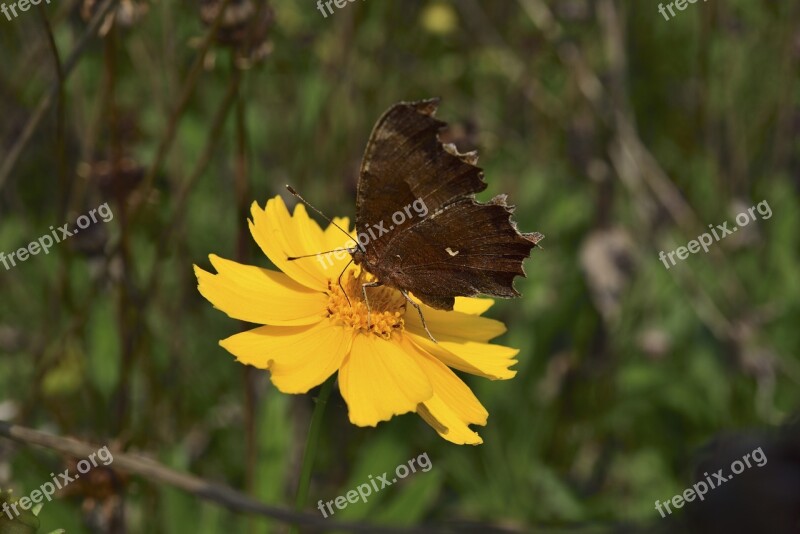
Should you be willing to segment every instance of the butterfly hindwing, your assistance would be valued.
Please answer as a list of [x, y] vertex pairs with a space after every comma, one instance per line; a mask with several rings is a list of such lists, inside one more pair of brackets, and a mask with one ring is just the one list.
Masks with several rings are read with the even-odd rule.
[[[484, 294], [506, 298], [519, 296], [512, 283], [515, 277], [525, 275], [522, 263], [542, 236], [538, 234], [520, 234], [509, 219], [514, 207], [507, 206], [505, 196], [500, 195], [484, 205], [468, 198], [454, 203], [398, 235], [386, 250], [385, 263], [394, 282], [413, 293], [424, 302], [438, 309], [452, 309], [452, 297]], [[442, 299], [451, 299], [446, 308], [435, 304]]]

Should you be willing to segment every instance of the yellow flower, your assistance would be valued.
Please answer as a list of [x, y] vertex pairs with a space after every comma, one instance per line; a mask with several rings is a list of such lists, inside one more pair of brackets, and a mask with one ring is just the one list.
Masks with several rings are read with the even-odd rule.
[[[367, 311], [360, 288], [372, 276], [351, 265], [341, 278], [350, 304], [336, 281], [350, 259], [348, 254], [320, 256], [290, 261], [286, 257], [318, 253], [342, 247], [343, 235], [333, 224], [323, 230], [308, 215], [303, 205], [298, 205], [291, 216], [281, 198], [274, 197], [263, 210], [254, 202], [251, 209], [250, 231], [263, 252], [282, 272], [233, 262], [214, 255], [209, 256], [217, 275], [194, 266], [200, 293], [214, 305], [234, 319], [265, 325], [224, 339], [219, 343], [242, 363], [270, 371], [272, 383], [283, 393], [304, 394], [338, 371], [339, 389], [348, 406], [350, 422], [360, 426], [374, 426], [396, 415], [415, 411], [445, 439], [457, 444], [480, 444], [483, 440], [468, 425], [486, 425], [488, 413], [469, 388], [450, 368], [495, 380], [512, 378], [517, 372], [510, 369], [518, 350], [487, 342], [506, 331], [501, 322], [479, 316], [494, 303], [491, 299], [457, 298], [454, 311], [445, 312], [422, 305], [423, 314], [436, 343], [427, 336], [417, 313], [394, 288], [367, 288], [371, 312], [369, 329]], [[334, 220], [342, 228], [350, 228], [347, 217]]]

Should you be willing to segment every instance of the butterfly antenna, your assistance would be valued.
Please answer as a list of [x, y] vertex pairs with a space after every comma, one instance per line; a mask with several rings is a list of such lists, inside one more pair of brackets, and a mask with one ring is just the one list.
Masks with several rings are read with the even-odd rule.
[[337, 228], [345, 234], [352, 239], [352, 237], [350, 233], [343, 229], [331, 219], [318, 209], [305, 200], [294, 188], [287, 184], [286, 187], [288, 191], [302, 202], [307, 206], [318, 214], [331, 224]]
[[298, 256], [288, 256], [287, 259], [289, 261], [293, 261], [299, 259], [311, 257], [318, 256], [322, 254], [327, 254], [342, 251], [348, 251], [351, 249], [343, 248], [338, 248], [333, 250]]

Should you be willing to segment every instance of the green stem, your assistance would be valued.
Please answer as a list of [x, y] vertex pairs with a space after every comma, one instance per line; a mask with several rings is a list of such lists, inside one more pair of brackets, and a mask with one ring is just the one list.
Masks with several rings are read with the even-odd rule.
[[[300, 479], [297, 491], [295, 506], [295, 510], [299, 512], [303, 510], [307, 500], [314, 461], [319, 442], [325, 409], [335, 382], [336, 375], [334, 374], [323, 384], [316, 400], [316, 405], [313, 412], [308, 435], [303, 456]], [[299, 532], [296, 526], [291, 529], [292, 534]]]

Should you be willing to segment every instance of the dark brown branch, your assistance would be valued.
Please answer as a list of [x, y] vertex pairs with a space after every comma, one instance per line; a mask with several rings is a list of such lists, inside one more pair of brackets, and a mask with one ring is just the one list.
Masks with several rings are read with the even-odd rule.
[[91, 20], [86, 31], [80, 39], [62, 67], [61, 76], [53, 84], [48, 92], [43, 96], [34, 112], [29, 119], [17, 141], [4, 159], [0, 168], [0, 189], [1, 191], [23, 150], [32, 137], [42, 119], [78, 62], [88, 44], [96, 33], [106, 14], [111, 8], [116, 6], [119, 0], [106, 0]]
[[[148, 458], [132, 454], [116, 452], [113, 455], [113, 469], [134, 474], [158, 484], [166, 484], [184, 491], [202, 499], [221, 505], [233, 511], [267, 517], [279, 521], [304, 527], [308, 531], [328, 531], [335, 530], [351, 532], [422, 534], [431, 534], [455, 532], [456, 529], [424, 527], [415, 527], [403, 528], [379, 526], [362, 523], [351, 523], [339, 522], [306, 513], [296, 513], [283, 508], [267, 505], [229, 487], [208, 481], [195, 476], [174, 470]], [[8, 438], [25, 444], [43, 447], [77, 458], [84, 458], [96, 452], [98, 447], [75, 439], [62, 437], [0, 421], [0, 436]]]
[[214, 42], [218, 31], [221, 26], [227, 7], [231, 0], [224, 0], [215, 18], [197, 51], [197, 56], [182, 87], [178, 102], [168, 121], [165, 133], [157, 149], [155, 157], [146, 174], [140, 187], [140, 200], [132, 206], [131, 213], [133, 219], [146, 202], [153, 185], [155, 178], [165, 161], [174, 141], [181, 118], [186, 110], [202, 73], [206, 55]]

